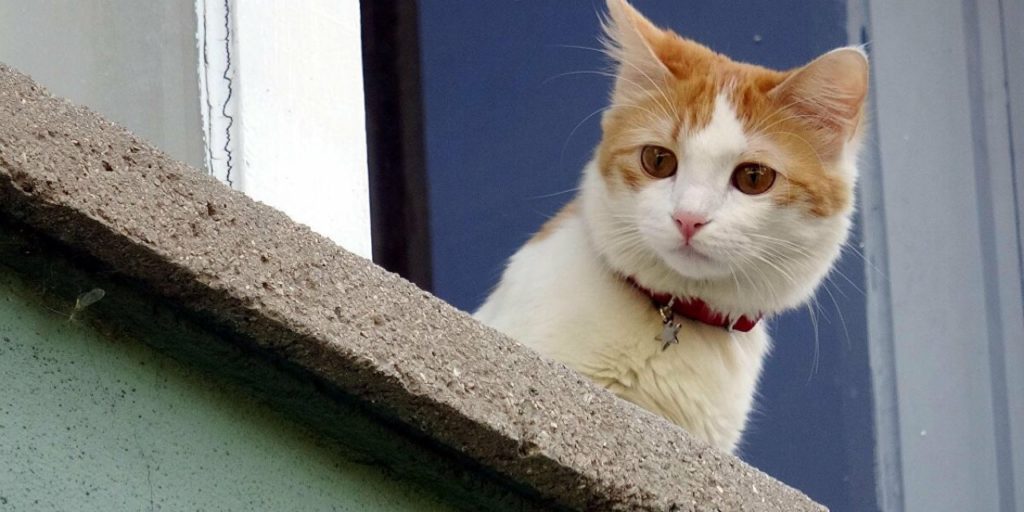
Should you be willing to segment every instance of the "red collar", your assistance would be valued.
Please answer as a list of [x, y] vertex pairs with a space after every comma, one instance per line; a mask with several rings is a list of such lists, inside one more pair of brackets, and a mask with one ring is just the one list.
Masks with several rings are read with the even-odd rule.
[[631, 277], [626, 277], [627, 282], [637, 290], [651, 299], [657, 309], [671, 304], [672, 310], [678, 315], [712, 326], [744, 332], [750, 331], [762, 317], [760, 314], [753, 318], [744, 315], [736, 319], [730, 319], [728, 315], [712, 309], [709, 305], [699, 298], [686, 298], [676, 297], [669, 294], [654, 292], [640, 285]]

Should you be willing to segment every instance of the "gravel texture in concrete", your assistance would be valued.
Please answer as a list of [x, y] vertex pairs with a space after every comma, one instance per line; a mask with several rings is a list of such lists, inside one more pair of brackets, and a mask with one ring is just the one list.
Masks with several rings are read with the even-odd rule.
[[178, 303], [189, 312], [260, 345], [260, 352], [284, 359], [450, 450], [453, 455], [466, 457], [552, 503], [580, 510], [823, 510], [807, 497], [738, 460], [695, 441], [682, 430], [595, 387], [567, 368], [546, 360], [395, 275], [349, 253], [277, 211], [233, 191], [203, 173], [172, 160], [128, 132], [85, 109], [53, 97], [27, 77], [0, 64], [0, 214], [106, 264], [149, 294]]

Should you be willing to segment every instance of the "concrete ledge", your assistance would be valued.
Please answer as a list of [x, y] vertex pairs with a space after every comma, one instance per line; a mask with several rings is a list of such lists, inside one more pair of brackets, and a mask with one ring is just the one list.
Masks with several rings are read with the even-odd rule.
[[821, 506], [736, 459], [696, 442], [678, 428], [595, 387], [561, 365], [543, 359], [409, 283], [336, 246], [278, 212], [230, 190], [204, 174], [172, 160], [114, 124], [48, 94], [28, 78], [0, 64], [0, 222], [27, 227], [26, 238], [43, 237], [71, 254], [91, 258], [136, 293], [171, 303], [203, 325], [235, 335], [253, 348], [235, 357], [272, 358], [314, 379], [322, 393], [340, 403], [351, 399], [398, 426], [401, 433], [434, 444], [452, 463], [492, 473], [496, 480], [538, 507], [602, 510], [822, 510]]

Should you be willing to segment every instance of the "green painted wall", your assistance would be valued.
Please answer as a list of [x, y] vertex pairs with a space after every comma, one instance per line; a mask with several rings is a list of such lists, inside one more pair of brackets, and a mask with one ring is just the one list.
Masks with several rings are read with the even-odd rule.
[[110, 339], [35, 300], [30, 285], [5, 272], [0, 272], [0, 511], [102, 511], [141, 510], [246, 511], [250, 510], [301, 511], [447, 510], [451, 508], [393, 479], [376, 467], [350, 461], [307, 430], [288, 421], [230, 387], [199, 374], [137, 342]]

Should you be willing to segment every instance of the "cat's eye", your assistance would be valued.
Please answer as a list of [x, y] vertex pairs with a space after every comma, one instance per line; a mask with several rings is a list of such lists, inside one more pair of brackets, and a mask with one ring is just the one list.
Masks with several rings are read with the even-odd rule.
[[655, 178], [666, 178], [674, 175], [677, 169], [678, 162], [674, 153], [668, 149], [658, 146], [649, 145], [643, 147], [641, 154], [641, 161], [644, 171], [649, 175]]
[[777, 174], [775, 170], [767, 166], [761, 164], [748, 162], [738, 165], [735, 169], [732, 175], [732, 185], [745, 194], [752, 195], [758, 195], [767, 192], [773, 185], [776, 179]]

